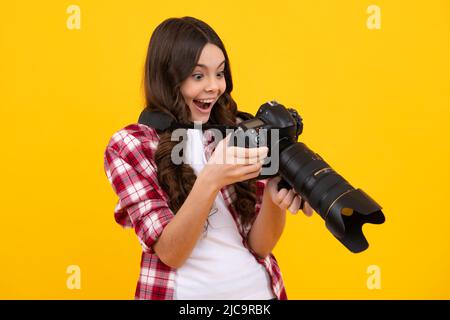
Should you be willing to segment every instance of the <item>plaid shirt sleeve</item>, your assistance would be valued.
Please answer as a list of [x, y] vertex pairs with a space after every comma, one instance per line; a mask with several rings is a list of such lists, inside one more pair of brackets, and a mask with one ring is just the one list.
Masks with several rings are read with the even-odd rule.
[[167, 200], [157, 182], [156, 166], [153, 162], [152, 152], [155, 150], [150, 147], [155, 143], [156, 136], [138, 137], [133, 134], [133, 125], [114, 134], [106, 149], [104, 157], [104, 167], [107, 177], [119, 199], [114, 212], [115, 220], [124, 227], [133, 227], [144, 252], [149, 253], [154, 253], [152, 246], [161, 234], [164, 228], [174, 216], [167, 204]]

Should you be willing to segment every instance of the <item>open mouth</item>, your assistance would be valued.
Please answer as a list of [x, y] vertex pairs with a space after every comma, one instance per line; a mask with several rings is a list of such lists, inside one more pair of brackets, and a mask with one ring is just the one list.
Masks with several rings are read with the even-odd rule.
[[209, 110], [212, 105], [214, 101], [209, 103], [207, 103], [201, 102], [197, 100], [193, 100], [194, 104], [200, 109], [204, 111], [205, 111]]

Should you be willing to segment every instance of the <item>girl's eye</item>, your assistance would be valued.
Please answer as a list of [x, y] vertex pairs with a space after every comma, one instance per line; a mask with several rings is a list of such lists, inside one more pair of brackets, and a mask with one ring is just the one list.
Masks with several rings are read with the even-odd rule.
[[[196, 80], [202, 80], [200, 79], [204, 76], [201, 74], [193, 74], [192, 77]], [[217, 75], [220, 77], [224, 77], [224, 71], [220, 72]]]

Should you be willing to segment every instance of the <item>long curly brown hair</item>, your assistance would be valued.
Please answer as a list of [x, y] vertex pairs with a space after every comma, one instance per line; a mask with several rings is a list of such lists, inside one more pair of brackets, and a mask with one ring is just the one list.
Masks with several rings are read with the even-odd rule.
[[[190, 17], [170, 18], [162, 22], [155, 30], [150, 38], [145, 66], [144, 81], [146, 108], [167, 113], [180, 123], [190, 123], [190, 110], [182, 97], [180, 90], [181, 84], [193, 71], [206, 44], [214, 44], [222, 50], [225, 58], [225, 73], [226, 89], [217, 101], [211, 112], [208, 124], [235, 125], [237, 117], [242, 118], [249, 115], [238, 111], [236, 103], [231, 96], [233, 85], [228, 56], [222, 41], [213, 29], [203, 21]], [[196, 179], [196, 175], [190, 165], [185, 163], [175, 164], [171, 161], [171, 152], [178, 141], [171, 141], [171, 131], [159, 132], [160, 139], [155, 156], [155, 161], [157, 165], [157, 174], [159, 183], [169, 197], [169, 206], [175, 214], [181, 207], [191, 190]], [[255, 179], [233, 184], [235, 193], [233, 207], [239, 216], [241, 224], [245, 227], [251, 224], [255, 214]]]

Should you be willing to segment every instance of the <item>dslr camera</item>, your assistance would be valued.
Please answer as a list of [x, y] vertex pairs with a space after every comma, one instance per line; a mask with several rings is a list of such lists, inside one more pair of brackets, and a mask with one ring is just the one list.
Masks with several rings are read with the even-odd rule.
[[381, 224], [386, 220], [381, 207], [361, 189], [356, 189], [340, 175], [319, 155], [297, 140], [303, 130], [302, 119], [295, 109], [287, 108], [275, 101], [270, 101], [260, 107], [254, 118], [241, 122], [233, 133], [230, 140], [229, 145], [250, 148], [265, 146], [269, 147], [269, 152], [260, 175], [257, 179], [265, 179], [279, 175], [282, 179], [282, 183], [287, 187], [293, 188], [323, 219], [328, 230], [347, 248], [354, 253], [364, 251], [369, 245], [362, 231], [362, 225], [366, 223]]

